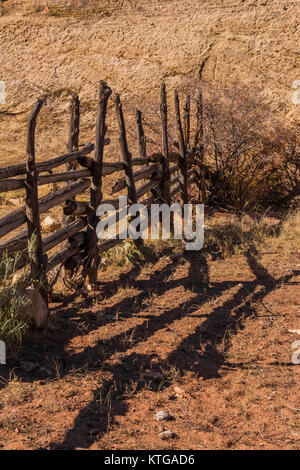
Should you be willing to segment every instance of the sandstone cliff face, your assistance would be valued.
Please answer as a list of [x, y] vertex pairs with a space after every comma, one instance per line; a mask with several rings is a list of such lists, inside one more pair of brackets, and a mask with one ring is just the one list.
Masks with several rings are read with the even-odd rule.
[[230, 82], [236, 80], [261, 87], [275, 111], [292, 120], [299, 120], [300, 105], [292, 104], [292, 83], [300, 78], [299, 20], [300, 16], [300, 2], [295, 0], [200, 0], [123, 2], [123, 7], [107, 10], [95, 14], [89, 10], [89, 2], [77, 2], [83, 6], [77, 13], [64, 15], [62, 10], [53, 11], [53, 5], [60, 2], [35, 1], [23, 2], [8, 0], [2, 7], [0, 19], [0, 79], [7, 84], [7, 104], [0, 107], [0, 128], [0, 164], [5, 160], [16, 161], [22, 159], [24, 154], [26, 120], [28, 111], [37, 96], [49, 92], [48, 108], [42, 112], [38, 144], [38, 159], [64, 151], [67, 136], [68, 120], [67, 116], [68, 92], [74, 89], [80, 93], [83, 106], [82, 130], [84, 139], [93, 139], [97, 84], [99, 79], [106, 79], [115, 91], [121, 92], [124, 99], [129, 99], [133, 92], [150, 99], [158, 96], [160, 80], [165, 79], [168, 88], [179, 86], [188, 76], [196, 77], [204, 59], [203, 79], [221, 82]]

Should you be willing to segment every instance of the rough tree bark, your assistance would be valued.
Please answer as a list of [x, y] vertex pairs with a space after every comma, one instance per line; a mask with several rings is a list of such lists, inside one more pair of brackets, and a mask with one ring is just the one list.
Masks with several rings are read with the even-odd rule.
[[36, 288], [41, 294], [47, 306], [48, 304], [48, 290], [46, 272], [47, 258], [43, 253], [43, 249], [41, 232], [39, 208], [37, 181], [37, 173], [35, 165], [35, 137], [36, 121], [39, 113], [44, 103], [44, 99], [38, 99], [31, 112], [28, 121], [27, 139], [26, 160], [26, 177], [25, 181], [26, 193], [25, 205], [26, 209], [26, 216], [28, 232], [28, 252], [29, 256], [32, 280]]
[[90, 202], [88, 210], [87, 244], [87, 249], [84, 267], [85, 272], [88, 278], [88, 288], [91, 289], [97, 280], [97, 272], [101, 260], [97, 248], [98, 238], [96, 232], [97, 221], [96, 212], [97, 208], [102, 200], [102, 184], [103, 162], [103, 157], [105, 141], [105, 136], [107, 129], [105, 124], [108, 100], [112, 92], [105, 81], [100, 81], [99, 97], [98, 106], [98, 111], [96, 125], [96, 138], [95, 145], [94, 164], [92, 169], [93, 173], [90, 195]]
[[162, 125], [162, 173], [161, 192], [162, 198], [166, 204], [170, 204], [170, 183], [169, 160], [169, 153], [168, 130], [168, 117], [167, 104], [166, 89], [165, 83], [161, 83], [161, 96], [160, 109]]
[[181, 191], [181, 196], [183, 204], [188, 204], [188, 194], [187, 187], [188, 189], [187, 166], [187, 161], [186, 148], [181, 120], [180, 113], [180, 104], [179, 99], [178, 92], [179, 91], [175, 90], [175, 105], [176, 119], [178, 135], [179, 143], [180, 163], [179, 161], [180, 167], [180, 179], [179, 179]]
[[[119, 140], [121, 152], [122, 159], [124, 167], [126, 183], [127, 187], [128, 195], [128, 201], [129, 205], [137, 203], [137, 195], [133, 173], [132, 168], [131, 157], [131, 153], [129, 152], [126, 133], [126, 130], [123, 112], [119, 94], [114, 94], [114, 101], [117, 117], [119, 129]], [[138, 248], [143, 244], [143, 239], [138, 239], [133, 241]]]

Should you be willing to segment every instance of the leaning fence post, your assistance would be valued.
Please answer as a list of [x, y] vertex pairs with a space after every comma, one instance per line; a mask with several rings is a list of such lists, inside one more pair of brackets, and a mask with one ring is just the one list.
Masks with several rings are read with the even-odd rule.
[[43, 253], [41, 230], [39, 208], [37, 180], [37, 173], [35, 163], [35, 137], [36, 121], [39, 113], [44, 103], [44, 99], [38, 99], [31, 112], [28, 121], [27, 139], [26, 160], [26, 173], [25, 182], [26, 196], [25, 203], [28, 234], [28, 249], [32, 280], [37, 289], [42, 295], [48, 306], [48, 294], [46, 273], [47, 257]]
[[[73, 92], [69, 108], [70, 112], [70, 120], [69, 137], [67, 146], [69, 154], [75, 151], [78, 151], [79, 145], [80, 118], [80, 103], [78, 95]], [[78, 165], [77, 161], [73, 161], [75, 162], [65, 164], [67, 171], [76, 169]]]
[[87, 222], [87, 246], [85, 262], [85, 272], [88, 277], [89, 287], [91, 288], [97, 280], [97, 273], [100, 262], [100, 257], [97, 251], [97, 246], [98, 238], [96, 232], [97, 221], [96, 212], [97, 208], [102, 200], [102, 180], [103, 158], [105, 140], [105, 136], [107, 129], [105, 123], [108, 100], [112, 92], [105, 81], [100, 81], [100, 85], [98, 107], [98, 111], [96, 125], [96, 135], [94, 161], [92, 168], [93, 173], [90, 194], [90, 201], [88, 209]]
[[162, 198], [168, 205], [170, 202], [170, 183], [169, 160], [169, 154], [168, 131], [168, 123], [167, 106], [166, 87], [164, 81], [161, 85], [161, 96], [160, 109], [162, 125], [162, 179], [161, 188]]
[[[131, 159], [132, 156], [128, 148], [125, 123], [122, 107], [119, 94], [114, 94], [114, 101], [117, 117], [119, 129], [119, 140], [121, 152], [125, 175], [126, 184], [128, 193], [128, 201], [130, 205], [137, 203], [137, 199], [135, 183], [132, 170]], [[143, 243], [141, 239], [138, 239], [134, 240], [135, 246], [141, 246]]]
[[187, 95], [186, 97], [186, 101], [184, 107], [184, 136], [186, 149], [189, 149], [190, 141], [190, 95]]
[[[137, 131], [137, 136], [139, 151], [139, 158], [142, 158], [147, 159], [146, 143], [146, 139], [142, 122], [142, 112], [138, 110], [136, 110]], [[156, 189], [152, 189], [151, 192], [154, 198], [157, 198], [157, 193]], [[146, 163], [146, 167], [150, 167], [150, 161]]]
[[145, 158], [147, 157], [146, 148], [146, 140], [143, 127], [142, 120], [142, 113], [140, 110], [136, 110], [137, 133], [138, 146], [139, 150], [139, 158]]
[[188, 203], [188, 186], [187, 167], [186, 148], [184, 139], [184, 135], [181, 121], [180, 112], [180, 106], [178, 92], [179, 91], [175, 90], [175, 107], [177, 127], [179, 143], [179, 147], [180, 159], [179, 163], [180, 165], [180, 173], [179, 180], [181, 196], [184, 205]]
[[[70, 112], [70, 119], [69, 136], [67, 146], [68, 152], [71, 153], [78, 150], [79, 146], [80, 112], [80, 103], [78, 95], [73, 92], [69, 108]], [[66, 171], [76, 170], [78, 167], [78, 163], [75, 159], [75, 161], [71, 163], [66, 163]], [[71, 216], [64, 216], [63, 219], [62, 225], [65, 226], [72, 222], [75, 218]]]
[[[71, 153], [79, 150], [79, 141], [80, 119], [80, 103], [78, 95], [75, 93], [73, 93], [71, 99], [69, 107], [70, 116], [69, 135], [67, 146], [68, 153]], [[62, 221], [62, 226], [67, 226], [75, 220], [75, 216], [67, 215], [63, 214]], [[76, 170], [78, 167], [78, 163], [76, 159], [75, 161], [70, 163], [66, 163], [66, 171]], [[67, 270], [64, 265], [64, 276], [70, 279], [75, 271]], [[67, 247], [69, 241], [66, 241], [64, 245]]]
[[203, 98], [201, 89], [199, 87], [197, 98], [197, 107], [196, 118], [197, 122], [196, 127], [196, 132], [194, 146], [195, 157], [194, 170], [196, 182], [198, 188], [199, 200], [202, 204], [206, 202], [206, 188], [205, 177], [204, 154], [204, 145], [203, 141], [204, 135], [203, 110]]
[[126, 183], [128, 190], [128, 199], [130, 204], [134, 204], [137, 202], [136, 191], [131, 162], [131, 154], [128, 148], [126, 132], [124, 117], [121, 103], [119, 94], [114, 94], [114, 100], [119, 128], [119, 141], [121, 150], [121, 154], [124, 167]]

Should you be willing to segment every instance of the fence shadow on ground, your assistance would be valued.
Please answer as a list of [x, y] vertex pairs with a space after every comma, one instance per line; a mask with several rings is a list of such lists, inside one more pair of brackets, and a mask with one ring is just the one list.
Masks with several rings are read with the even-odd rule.
[[[132, 287], [140, 291], [137, 295], [123, 299], [115, 304], [104, 309], [104, 314], [112, 315], [119, 311], [126, 312], [125, 316], [142, 313], [144, 301], [151, 295], [162, 295], [182, 285], [193, 292], [193, 297], [171, 309], [167, 307], [158, 315], [141, 315], [142, 322], [138, 326], [130, 327], [121, 333], [115, 334], [108, 342], [99, 341], [95, 346], [86, 348], [79, 353], [66, 354], [65, 349], [72, 338], [83, 335], [99, 328], [95, 316], [88, 319], [85, 330], [80, 332], [75, 322], [69, 320], [70, 316], [80, 318], [83, 309], [89, 309], [97, 296], [88, 296], [76, 302], [77, 293], [66, 297], [65, 301], [56, 310], [53, 317], [58, 329], [40, 335], [33, 332], [28, 335], [21, 348], [20, 355], [24, 361], [31, 361], [33, 356], [33, 343], [35, 360], [46, 366], [55, 360], [60, 366], [60, 378], [66, 376], [73, 370], [81, 370], [83, 364], [87, 371], [96, 369], [116, 353], [125, 353], [130, 347], [125, 339], [133, 333], [135, 346], [152, 337], [155, 333], [167, 328], [174, 322], [184, 317], [191, 317], [201, 307], [213, 299], [217, 299], [232, 288], [240, 286], [231, 298], [205, 314], [195, 316], [203, 318], [203, 322], [172, 351], [163, 362], [154, 354], [149, 355], [133, 353], [123, 358], [119, 364], [106, 366], [106, 370], [112, 374], [112, 379], [104, 382], [100, 388], [95, 391], [93, 400], [79, 412], [72, 429], [67, 433], [63, 441], [59, 443], [51, 442], [51, 449], [70, 449], [76, 447], [88, 448], [97, 439], [109, 430], [117, 416], [126, 414], [127, 410], [126, 386], [130, 380], [137, 381], [136, 392], [150, 386], [156, 391], [158, 385], [141, 378], [141, 371], [152, 367], [153, 360], [157, 371], [174, 366], [182, 376], [187, 371], [192, 371], [205, 379], [219, 376], [220, 369], [224, 366], [232, 367], [218, 348], [228, 328], [233, 335], [242, 327], [245, 319], [255, 315], [255, 304], [276, 289], [299, 273], [295, 272], [277, 279], [271, 276], [258, 260], [258, 252], [252, 245], [245, 253], [248, 264], [256, 279], [248, 282], [239, 281], [217, 282], [210, 282], [207, 258], [203, 252], [186, 254], [185, 259], [189, 264], [187, 277], [174, 279], [169, 279], [180, 265], [182, 260], [173, 261], [169, 260], [163, 269], [153, 272], [147, 280], [137, 278], [146, 262], [135, 265], [126, 273], [121, 274], [117, 281], [102, 282], [100, 295], [109, 298], [117, 293], [117, 286]], [[109, 408], [99, 407], [99, 396], [110, 393], [117, 384], [117, 392], [111, 394], [111, 404]], [[98, 437], [90, 436], [88, 424], [92, 416], [97, 417]], [[32, 374], [24, 374], [20, 373], [22, 381], [33, 382], [41, 378]], [[196, 351], [201, 336], [202, 351]], [[245, 367], [245, 364], [235, 364], [233, 367]], [[71, 301], [76, 301], [70, 307]]]
[[[163, 313], [156, 317], [150, 317], [149, 321], [138, 326], [135, 332], [135, 344], [150, 338], [156, 332], [166, 327], [176, 320], [182, 317], [183, 312], [187, 312], [191, 315], [210, 299], [219, 297], [224, 291], [237, 285], [242, 284], [232, 298], [214, 309], [206, 316], [201, 326], [197, 327], [193, 333], [185, 338], [176, 349], [172, 351], [164, 361], [159, 361], [155, 354], [148, 355], [133, 353], [126, 357], [116, 365], [108, 366], [107, 370], [112, 373], [113, 378], [102, 385], [101, 393], [105, 395], [117, 385], [117, 401], [115, 395], [111, 394], [111, 406], [105, 410], [103, 406], [99, 412], [99, 398], [100, 390], [95, 391], [94, 399], [78, 414], [73, 427], [67, 434], [63, 442], [50, 444], [51, 449], [69, 449], [77, 446], [89, 448], [94, 441], [106, 433], [112, 426], [116, 417], [124, 414], [128, 411], [125, 390], [129, 380], [138, 381], [136, 392], [150, 385], [140, 378], [141, 370], [151, 367], [151, 362], [156, 359], [156, 371], [165, 368], [167, 364], [176, 368], [182, 376], [186, 371], [192, 371], [205, 379], [218, 377], [221, 367], [227, 364], [224, 355], [219, 352], [218, 347], [229, 325], [233, 335], [237, 332], [237, 328], [241, 328], [244, 320], [255, 314], [255, 303], [261, 300], [268, 294], [300, 273], [295, 272], [276, 279], [269, 275], [253, 254], [246, 253], [248, 263], [256, 277], [255, 281], [235, 283], [214, 283], [205, 294], [199, 290], [197, 297]], [[94, 438], [90, 436], [87, 424], [91, 415], [98, 416], [98, 436]], [[122, 335], [117, 336], [113, 341], [115, 346], [113, 353], [122, 350]], [[90, 360], [98, 358], [97, 347], [90, 351]], [[199, 346], [199, 340], [200, 334], [204, 352], [197, 352], [193, 346]], [[164, 291], [173, 286], [173, 282], [165, 284]], [[73, 356], [73, 361], [80, 361], [81, 354]], [[184, 283], [184, 278], [178, 281]], [[158, 386], [154, 384], [154, 389]]]

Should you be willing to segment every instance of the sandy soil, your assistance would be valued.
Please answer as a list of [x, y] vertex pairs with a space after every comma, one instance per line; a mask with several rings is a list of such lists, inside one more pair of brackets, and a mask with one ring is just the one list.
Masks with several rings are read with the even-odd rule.
[[[52, 329], [42, 334], [29, 333], [17, 356], [10, 358], [8, 366], [0, 366], [2, 389], [0, 393], [0, 448], [5, 449], [294, 449], [300, 449], [299, 402], [300, 368], [291, 362], [292, 342], [300, 337], [288, 330], [299, 329], [299, 230], [295, 219], [266, 241], [258, 252], [253, 247], [242, 253], [222, 259], [217, 254], [210, 259], [202, 255], [173, 261], [165, 256], [153, 265], [149, 263], [102, 271], [98, 294], [93, 296], [80, 293], [65, 295], [51, 304]], [[173, 419], [158, 423], [153, 417], [157, 410], [167, 411]], [[170, 429], [175, 437], [166, 441], [159, 438], [159, 432]], [[198, 282], [190, 282], [197, 273]]]
[[113, 2], [96, 2], [107, 7], [104, 14], [101, 9], [94, 12], [89, 2], [76, 2], [89, 5], [79, 8], [74, 5], [70, 13], [55, 9], [52, 5], [63, 5], [69, 2], [38, 0], [23, 1], [9, 0], [2, 5], [0, 20], [0, 80], [5, 81], [7, 88], [7, 105], [0, 105], [0, 163], [8, 161], [15, 162], [24, 158], [26, 121], [29, 109], [39, 95], [48, 94], [48, 106], [43, 111], [38, 133], [37, 158], [41, 159], [65, 152], [68, 123], [67, 110], [69, 93], [74, 90], [80, 93], [83, 113], [81, 143], [94, 140], [95, 108], [98, 80], [105, 79], [128, 102], [136, 95], [150, 102], [159, 95], [160, 80], [164, 79], [170, 89], [198, 76], [199, 68], [205, 59], [203, 79], [226, 83], [236, 80], [262, 88], [274, 110], [292, 120], [299, 119], [298, 107], [292, 104], [292, 83], [300, 77], [299, 50], [299, 2], [295, 0], [240, 1], [232, 0], [145, 1], [135, 2], [124, 1], [122, 8], [112, 8]]

